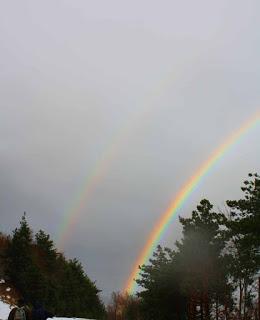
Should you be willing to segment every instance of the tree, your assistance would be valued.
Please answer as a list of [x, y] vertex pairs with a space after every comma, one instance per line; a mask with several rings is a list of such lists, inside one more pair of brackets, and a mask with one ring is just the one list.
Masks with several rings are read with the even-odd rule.
[[141, 272], [141, 278], [135, 281], [144, 289], [138, 295], [141, 299], [141, 309], [144, 319], [182, 319], [186, 313], [186, 298], [181, 289], [182, 271], [178, 268], [178, 263], [175, 259], [175, 252], [169, 249], [158, 246], [156, 251], [154, 253], [149, 265], [144, 265], [140, 268]]
[[241, 188], [244, 194], [244, 198], [239, 200], [228, 200], [227, 204], [231, 211], [230, 214], [230, 219], [227, 221], [228, 233], [230, 240], [229, 246], [233, 259], [233, 264], [231, 269], [231, 273], [233, 280], [238, 287], [239, 293], [239, 303], [238, 312], [239, 318], [247, 318], [247, 313], [251, 306], [253, 297], [251, 293], [254, 282], [254, 276], [260, 268], [260, 239], [259, 235], [260, 225], [260, 180], [258, 174], [249, 174], [248, 180], [244, 181], [244, 184]]
[[9, 261], [7, 269], [7, 273], [9, 277], [11, 282], [18, 290], [23, 297], [30, 301], [39, 298], [39, 291], [41, 291], [41, 285], [42, 277], [39, 271], [36, 266], [33, 262], [32, 255], [33, 234], [28, 224], [26, 218], [25, 212], [20, 222], [20, 227], [15, 229], [13, 233], [7, 253], [8, 255]]
[[113, 292], [111, 296], [111, 301], [107, 307], [107, 319], [110, 320], [137, 320], [141, 319], [140, 316], [140, 301], [138, 297], [131, 295], [127, 293]]
[[41, 230], [34, 235], [29, 225], [24, 214], [20, 222], [20, 226], [13, 231], [12, 237], [8, 238], [7, 245], [3, 253], [6, 258], [5, 278], [8, 278], [8, 285], [12, 287], [12, 296], [17, 298], [19, 296], [25, 298], [29, 304], [37, 300], [41, 301], [46, 308], [56, 315], [73, 317], [92, 318], [97, 318], [101, 319], [105, 313], [105, 309], [98, 295], [100, 291], [85, 273], [80, 262], [77, 259], [67, 260], [63, 254], [58, 253], [50, 236]]
[[228, 282], [227, 269], [227, 257], [222, 253], [225, 246], [225, 240], [223, 230], [226, 220], [225, 216], [221, 213], [212, 212], [213, 207], [209, 201], [204, 199], [200, 203], [192, 213], [191, 218], [180, 218], [180, 221], [183, 226], [183, 237], [181, 241], [176, 243], [178, 250], [176, 256], [179, 262], [181, 271], [183, 269], [183, 280], [182, 287], [185, 293], [189, 298], [189, 302], [190, 318], [195, 317], [199, 307], [201, 319], [210, 319], [213, 309], [213, 301], [215, 305], [216, 316], [218, 316], [218, 309], [220, 305], [225, 305], [230, 299], [231, 291], [231, 287]]

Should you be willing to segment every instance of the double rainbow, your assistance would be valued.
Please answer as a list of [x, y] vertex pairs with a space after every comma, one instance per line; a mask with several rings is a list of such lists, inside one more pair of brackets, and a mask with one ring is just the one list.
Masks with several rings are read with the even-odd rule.
[[136, 284], [134, 279], [137, 279], [139, 275], [139, 266], [147, 263], [152, 254], [163, 235], [170, 225], [175, 215], [187, 200], [199, 182], [216, 163], [220, 159], [221, 159], [228, 149], [236, 143], [238, 143], [241, 137], [260, 122], [260, 111], [259, 111], [245, 123], [236, 131], [227, 138], [211, 155], [198, 169], [192, 177], [186, 182], [170, 204], [167, 210], [162, 214], [148, 238], [142, 250], [133, 265], [132, 270], [127, 280], [123, 290], [130, 293], [134, 293], [136, 289]]
[[115, 133], [112, 139], [108, 143], [100, 155], [99, 159], [83, 178], [78, 190], [75, 194], [73, 201], [70, 202], [70, 206], [65, 210], [63, 219], [56, 236], [56, 241], [59, 249], [63, 250], [67, 242], [72, 235], [78, 222], [84, 211], [88, 202], [92, 197], [96, 189], [104, 179], [109, 171], [111, 166], [117, 157], [122, 146], [124, 146], [134, 130], [140, 124], [147, 120], [156, 109], [153, 103], [163, 92], [169, 85], [172, 85], [172, 81], [173, 75], [177, 80], [176, 71], [170, 71], [157, 83], [155, 88], [146, 94], [144, 100], [138, 103], [141, 107], [136, 109], [138, 110], [130, 115], [128, 115]]

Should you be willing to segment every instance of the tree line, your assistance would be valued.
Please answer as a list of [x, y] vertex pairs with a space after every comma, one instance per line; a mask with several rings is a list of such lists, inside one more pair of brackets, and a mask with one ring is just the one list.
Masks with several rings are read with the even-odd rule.
[[108, 320], [155, 320], [181, 319], [196, 320], [229, 320], [233, 319], [244, 320], [260, 320], [260, 314], [260, 209], [260, 177], [256, 174], [249, 174], [248, 179], [242, 185], [243, 197], [238, 200], [227, 200], [225, 210], [214, 210], [213, 205], [206, 199], [202, 200], [189, 218], [178, 217], [183, 229], [181, 240], [176, 242], [175, 248], [164, 248], [159, 245], [147, 265], [140, 266], [140, 277], [136, 281], [139, 286], [139, 291], [135, 297], [125, 293], [113, 293], [112, 298], [107, 310]]
[[256, 174], [250, 174], [242, 187], [243, 197], [238, 200], [227, 200], [224, 210], [215, 210], [209, 200], [203, 199], [188, 218], [178, 217], [182, 227], [182, 237], [176, 243], [174, 248], [164, 248], [159, 245], [147, 265], [140, 266], [140, 276], [136, 281], [140, 289], [135, 296], [124, 293], [113, 293], [106, 310], [99, 297], [99, 291], [94, 282], [90, 280], [79, 261], [75, 259], [68, 259], [62, 254], [58, 252], [48, 234], [41, 230], [34, 234], [26, 219], [26, 214], [22, 217], [19, 227], [15, 229], [11, 235], [0, 235], [0, 299], [11, 304], [22, 297], [30, 304], [37, 300], [42, 302], [47, 309], [57, 316], [78, 317], [114, 320], [185, 320], [260, 320], [260, 208], [260, 177]]
[[0, 234], [0, 278], [1, 282], [0, 289], [0, 299], [10, 304], [14, 304], [21, 296], [29, 305], [39, 300], [50, 311], [57, 316], [73, 317], [92, 318], [103, 319], [105, 312], [105, 308], [98, 295], [100, 291], [85, 273], [81, 264], [77, 259], [66, 259], [64, 255], [58, 252], [48, 234], [41, 230], [34, 235], [26, 219], [25, 213], [20, 222], [19, 227], [15, 229], [11, 235]]

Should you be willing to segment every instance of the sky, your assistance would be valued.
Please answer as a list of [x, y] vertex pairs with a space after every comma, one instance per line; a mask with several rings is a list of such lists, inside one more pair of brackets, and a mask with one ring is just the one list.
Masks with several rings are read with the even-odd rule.
[[[147, 1], [141, 0], [109, 1], [67, 0], [23, 1], [13, 0], [0, 3], [0, 183], [0, 227], [2, 232], [9, 233], [16, 227], [24, 211], [33, 230], [45, 229], [69, 258], [76, 257], [81, 261], [86, 272], [102, 291], [103, 298], [122, 288], [136, 259], [155, 223], [185, 182], [221, 143], [260, 108], [260, 38], [259, 1], [247, 0]], [[235, 199], [241, 196], [240, 187], [249, 172], [260, 172], [259, 164], [260, 146], [259, 141], [260, 127], [251, 130], [223, 157], [203, 180], [178, 214], [188, 216], [202, 198], [207, 198], [218, 208], [224, 208], [226, 199]], [[162, 245], [174, 246], [174, 242], [181, 237], [181, 228], [176, 217], [162, 240]], [[67, 216], [75, 213], [78, 207], [77, 215], [61, 243], [62, 229]]]

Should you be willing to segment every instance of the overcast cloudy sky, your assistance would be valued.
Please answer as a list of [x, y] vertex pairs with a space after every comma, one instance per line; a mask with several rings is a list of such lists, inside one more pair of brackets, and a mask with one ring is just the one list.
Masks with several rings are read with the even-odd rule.
[[[29, 221], [35, 230], [42, 228], [58, 241], [65, 216], [73, 212], [78, 196], [86, 185], [97, 177], [80, 209], [75, 225], [71, 227], [62, 247], [68, 257], [76, 257], [81, 260], [87, 273], [97, 284], [105, 296], [122, 287], [136, 258], [155, 222], [187, 179], [221, 142], [259, 109], [260, 99], [260, 4], [258, 0], [178, 1], [112, 0], [108, 1], [68, 0], [18, 1], [1, 1], [0, 8], [0, 175], [0, 200], [1, 230], [8, 233], [15, 228], [23, 212], [27, 212]], [[259, 171], [260, 139], [259, 125], [242, 138], [212, 170], [189, 199], [179, 214], [188, 215], [202, 197], [206, 197], [219, 207], [223, 207], [225, 200], [240, 197], [240, 184], [250, 171]], [[180, 235], [180, 227], [175, 219], [163, 242], [172, 245]]]

